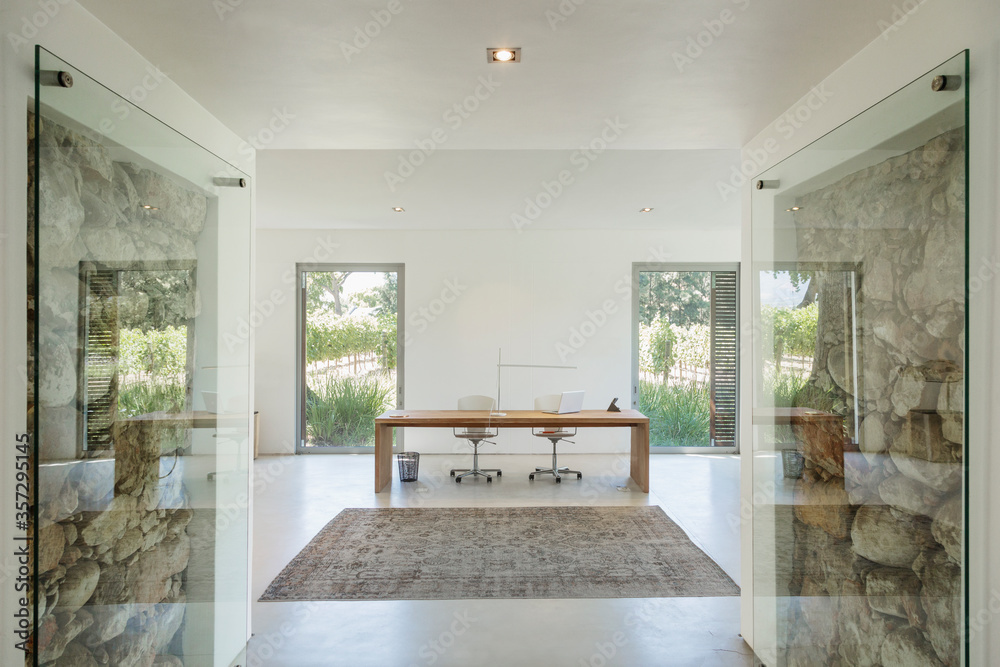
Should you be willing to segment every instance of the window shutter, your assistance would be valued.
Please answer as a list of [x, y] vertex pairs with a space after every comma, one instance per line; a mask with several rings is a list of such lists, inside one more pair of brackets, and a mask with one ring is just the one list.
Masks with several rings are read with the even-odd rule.
[[736, 271], [712, 272], [711, 321], [711, 376], [710, 380], [711, 436], [713, 446], [736, 447], [738, 430], [737, 406], [738, 390], [738, 279]]
[[117, 270], [89, 270], [85, 274], [85, 320], [83, 326], [84, 389], [82, 414], [84, 422], [84, 451], [112, 449], [112, 429], [117, 416], [118, 389], [117, 382], [119, 335], [117, 303]]

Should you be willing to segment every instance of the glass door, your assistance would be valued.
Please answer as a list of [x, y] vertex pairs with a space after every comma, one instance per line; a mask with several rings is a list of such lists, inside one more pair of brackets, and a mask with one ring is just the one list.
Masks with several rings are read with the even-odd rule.
[[34, 449], [34, 568], [31, 591], [35, 617], [31, 659], [35, 665], [147, 664], [228, 665], [240, 663], [248, 639], [250, 466], [251, 458], [250, 345], [244, 330], [250, 315], [251, 201], [248, 176], [40, 47], [37, 51], [36, 103], [28, 122], [29, 182], [34, 188], [29, 214], [28, 336], [31, 384], [28, 405]]
[[634, 265], [633, 318], [633, 376], [632, 407], [650, 418], [650, 445], [653, 452], [703, 452], [709, 448], [716, 453], [738, 451], [738, 265], [674, 265], [641, 263]]
[[754, 649], [766, 665], [956, 665], [966, 664], [966, 518], [967, 440], [965, 431], [967, 347], [967, 54], [960, 54], [761, 175], [752, 195], [754, 389], [752, 462], [753, 484], [743, 497], [752, 498]]
[[386, 410], [403, 406], [403, 296], [404, 278], [402, 265], [344, 265], [300, 265], [299, 325], [300, 329], [299, 372], [299, 453], [335, 452], [346, 453], [374, 452], [374, 419]]

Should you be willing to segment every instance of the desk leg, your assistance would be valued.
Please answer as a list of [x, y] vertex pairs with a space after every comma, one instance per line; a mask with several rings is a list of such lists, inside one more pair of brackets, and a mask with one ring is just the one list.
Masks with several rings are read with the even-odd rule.
[[631, 449], [630, 476], [645, 494], [649, 492], [649, 423], [636, 425], [631, 428]]
[[378, 493], [387, 487], [391, 485], [392, 475], [392, 457], [393, 427], [390, 425], [376, 424], [375, 441], [375, 492]]

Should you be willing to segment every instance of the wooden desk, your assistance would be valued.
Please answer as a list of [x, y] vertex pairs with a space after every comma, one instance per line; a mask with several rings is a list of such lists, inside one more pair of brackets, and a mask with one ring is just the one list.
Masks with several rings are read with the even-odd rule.
[[[554, 415], [538, 411], [518, 410], [507, 410], [503, 416], [485, 411], [433, 410], [389, 410], [375, 419], [375, 492], [380, 492], [392, 483], [392, 447], [394, 427], [426, 427], [443, 428], [476, 427], [522, 428], [545, 427], [576, 428], [597, 428], [608, 427], [631, 428], [631, 450], [630, 475], [644, 493], [649, 493], [649, 419], [636, 410], [624, 410], [617, 413], [600, 410], [585, 410], [574, 414]], [[406, 415], [401, 417], [394, 417], [390, 415]]]

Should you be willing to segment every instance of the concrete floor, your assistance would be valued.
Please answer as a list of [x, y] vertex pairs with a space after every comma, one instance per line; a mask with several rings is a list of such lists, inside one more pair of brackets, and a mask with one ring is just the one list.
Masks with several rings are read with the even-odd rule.
[[[427, 665], [570, 666], [650, 666], [753, 665], [752, 653], [739, 636], [739, 597], [697, 598], [498, 600], [253, 603], [253, 637], [248, 648], [246, 667], [305, 667], [315, 665], [406, 667]], [[373, 458], [369, 455], [261, 457], [255, 465], [253, 597], [255, 601], [274, 577], [338, 512], [347, 507], [545, 506], [564, 505], [658, 505], [739, 584], [739, 460], [733, 455], [662, 455], [651, 458], [651, 494], [643, 494], [627, 478], [628, 458], [610, 455], [561, 455], [559, 463], [584, 472], [584, 480], [568, 479], [558, 486], [549, 478], [528, 482], [526, 472], [546, 463], [546, 456], [485, 455], [483, 466], [503, 468], [504, 475], [488, 485], [483, 478], [455, 484], [447, 474], [451, 467], [467, 465], [466, 456], [421, 456], [419, 482], [401, 484], [395, 474], [390, 492], [373, 493]]]

